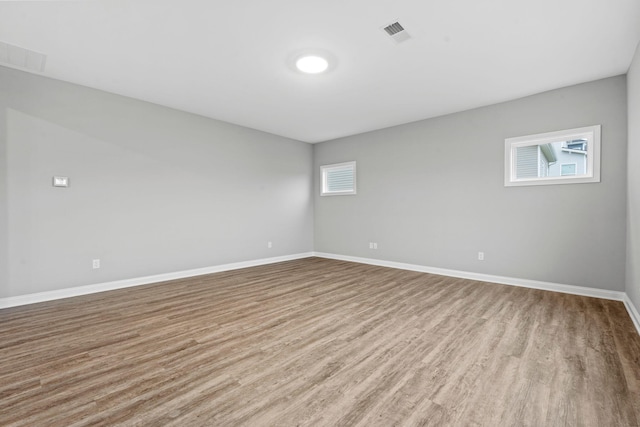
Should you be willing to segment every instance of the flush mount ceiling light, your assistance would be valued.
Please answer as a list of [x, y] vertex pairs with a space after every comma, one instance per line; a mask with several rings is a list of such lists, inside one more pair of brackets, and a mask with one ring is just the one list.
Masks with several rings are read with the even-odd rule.
[[312, 77], [323, 76], [334, 71], [337, 67], [339, 61], [337, 57], [331, 52], [323, 48], [310, 47], [312, 48], [305, 48], [290, 52], [285, 60], [288, 68], [296, 74]]
[[298, 58], [295, 64], [297, 69], [302, 72], [309, 74], [318, 74], [323, 72], [327, 70], [329, 66], [328, 60], [321, 56], [315, 55], [305, 55]]

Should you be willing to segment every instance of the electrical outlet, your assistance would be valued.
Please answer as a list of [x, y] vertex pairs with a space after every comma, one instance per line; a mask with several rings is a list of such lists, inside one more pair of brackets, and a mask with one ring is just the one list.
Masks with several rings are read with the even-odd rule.
[[273, 246], [271, 241], [268, 241], [267, 246], [267, 248], [271, 249]]
[[374, 246], [373, 242], [369, 242], [369, 249], [373, 249], [373, 244]]
[[100, 259], [94, 259], [92, 262], [93, 269], [99, 269], [100, 267]]
[[376, 249], [377, 251], [378, 247], [377, 242], [374, 242], [373, 245], [373, 249]]
[[478, 260], [483, 261], [484, 259], [484, 252], [478, 252]]

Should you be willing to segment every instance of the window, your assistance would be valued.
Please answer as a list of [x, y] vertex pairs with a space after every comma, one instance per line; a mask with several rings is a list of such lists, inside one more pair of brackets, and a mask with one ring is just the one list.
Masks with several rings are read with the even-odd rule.
[[600, 182], [600, 140], [601, 126], [593, 126], [505, 139], [505, 186], [563, 184]]
[[579, 139], [581, 140], [567, 141], [566, 146], [567, 149], [583, 151], [587, 151], [586, 150], [587, 141], [583, 139]]
[[321, 195], [351, 195], [356, 194], [356, 161], [343, 163], [321, 166], [321, 180], [322, 184]]

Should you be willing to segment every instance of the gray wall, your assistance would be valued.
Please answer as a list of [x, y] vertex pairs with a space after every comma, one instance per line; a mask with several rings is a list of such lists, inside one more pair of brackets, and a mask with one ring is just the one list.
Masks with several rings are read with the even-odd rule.
[[[626, 77], [620, 76], [544, 93], [509, 102], [314, 145], [315, 175], [319, 174], [320, 165], [356, 160], [358, 195], [320, 197], [317, 178], [315, 188], [315, 251], [459, 270], [621, 291], [625, 288], [625, 272], [627, 149]], [[503, 184], [505, 138], [592, 125], [602, 124], [602, 156], [601, 183], [506, 188]], [[368, 242], [378, 242], [378, 250], [368, 249]], [[485, 251], [485, 261], [478, 261], [478, 251]]]
[[[312, 147], [307, 144], [134, 100], [1, 67], [0, 69], [0, 298], [241, 261], [313, 251]], [[51, 181], [53, 175], [69, 176], [72, 184], [68, 189], [52, 188]], [[92, 270], [92, 258], [102, 259], [102, 269]], [[273, 241], [273, 249], [267, 249], [268, 240]]]
[[628, 138], [629, 142], [628, 153], [628, 216], [627, 249], [626, 292], [637, 309], [640, 313], [640, 166], [640, 43], [627, 76], [628, 82]]
[[[629, 243], [626, 290], [640, 308], [640, 222], [640, 174], [629, 167], [629, 232], [625, 235], [627, 166], [626, 77], [622, 76], [557, 90], [505, 103], [310, 146], [303, 143], [126, 98], [0, 67], [0, 298], [62, 288], [309, 251], [318, 251], [615, 290], [625, 290], [625, 243]], [[504, 138], [594, 124], [602, 124], [602, 183], [507, 188], [503, 187]], [[319, 165], [358, 160], [358, 194], [354, 196], [319, 197]], [[629, 75], [629, 165], [640, 162], [639, 113], [640, 66], [638, 53]], [[52, 175], [69, 175], [72, 185], [66, 190], [51, 187]], [[91, 269], [92, 258], [102, 259], [102, 269]], [[368, 250], [368, 242], [378, 242], [378, 250]], [[477, 261], [477, 251], [485, 251], [485, 261]], [[267, 240], [275, 242], [272, 250], [266, 248]]]

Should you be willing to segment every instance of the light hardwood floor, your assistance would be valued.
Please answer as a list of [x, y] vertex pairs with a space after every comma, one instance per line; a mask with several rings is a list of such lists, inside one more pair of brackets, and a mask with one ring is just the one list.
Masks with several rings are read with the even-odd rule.
[[26, 306], [0, 310], [0, 425], [37, 426], [139, 425], [144, 426], [414, 426], [637, 426], [640, 419], [640, 340], [621, 302], [548, 292], [317, 258], [300, 260]]

